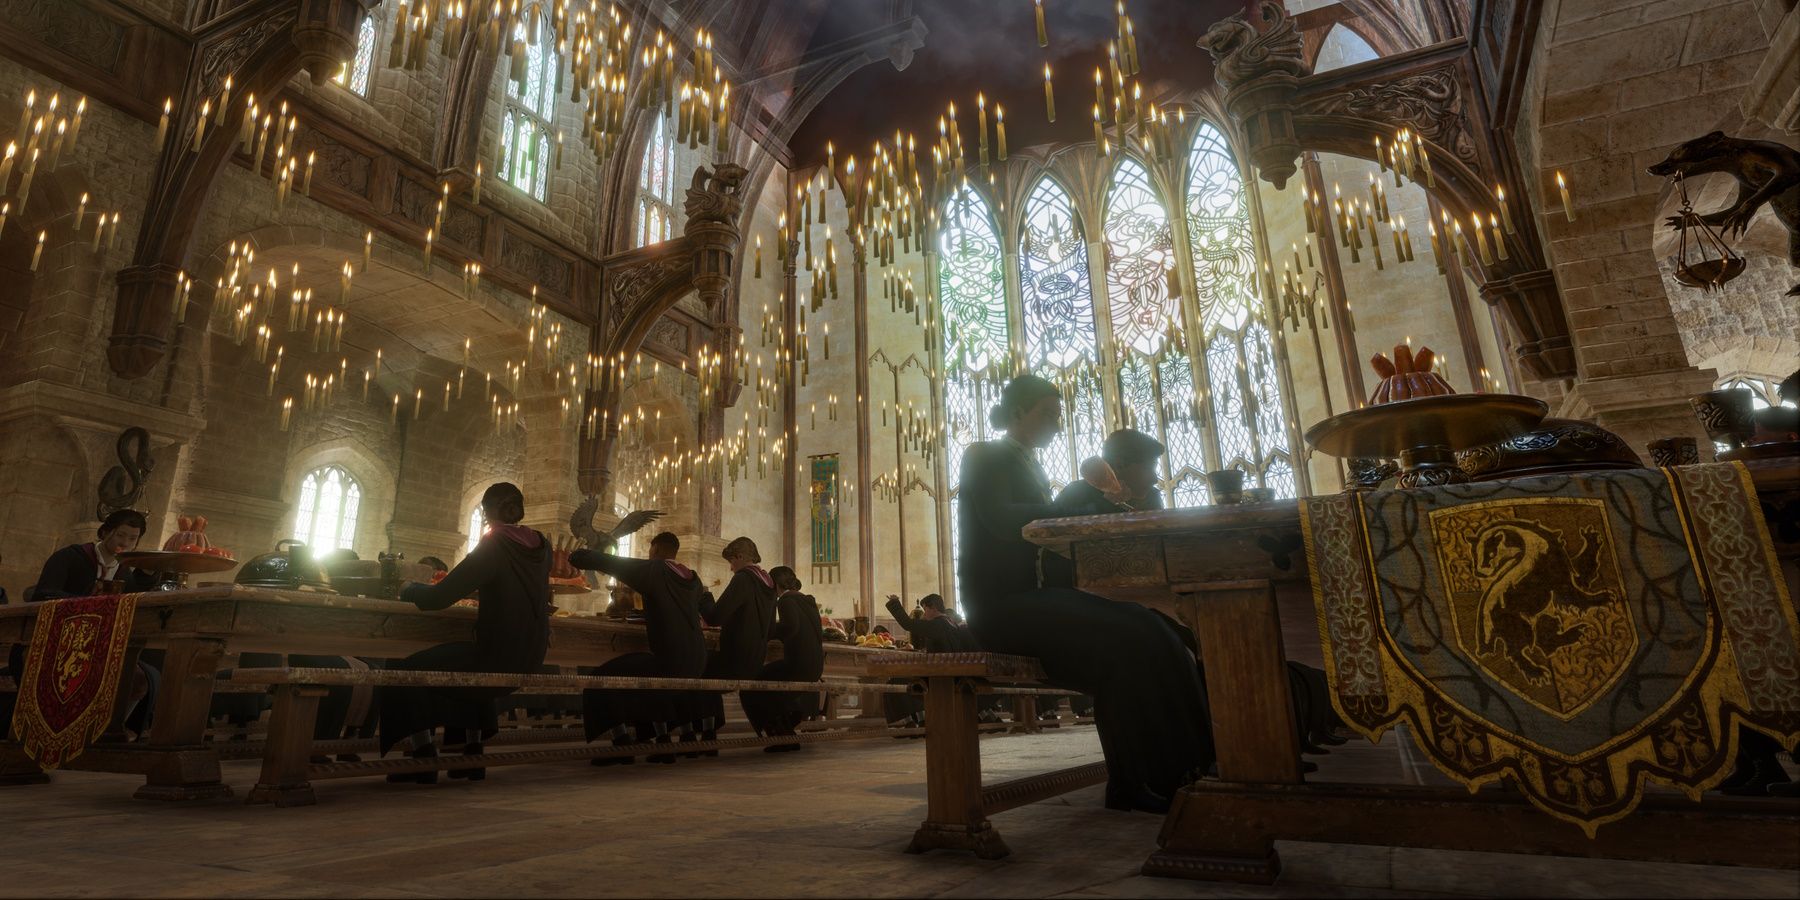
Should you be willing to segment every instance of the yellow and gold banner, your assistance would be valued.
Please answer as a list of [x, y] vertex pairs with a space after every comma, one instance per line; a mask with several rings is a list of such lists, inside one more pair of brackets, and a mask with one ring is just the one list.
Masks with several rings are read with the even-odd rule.
[[1587, 831], [1631, 813], [1649, 781], [1676, 787], [1696, 799], [1731, 773], [1739, 726], [1765, 732], [1791, 748], [1800, 738], [1800, 629], [1747, 471], [1734, 463], [1655, 470], [1635, 470], [1307, 498], [1302, 501], [1303, 528], [1333, 700], [1346, 722], [1372, 740], [1404, 719], [1435, 766], [1472, 789], [1503, 778], [1512, 780], [1532, 804]]

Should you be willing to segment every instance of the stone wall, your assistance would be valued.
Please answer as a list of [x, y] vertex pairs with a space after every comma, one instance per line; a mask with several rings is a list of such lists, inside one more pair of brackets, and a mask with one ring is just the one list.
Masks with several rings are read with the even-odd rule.
[[[1769, 46], [1755, 2], [1644, 0], [1598, 4], [1563, 1], [1545, 3], [1533, 62], [1532, 87], [1517, 134], [1549, 242], [1549, 254], [1571, 323], [1579, 378], [1562, 402], [1561, 414], [1595, 418], [1641, 449], [1649, 439], [1672, 434], [1699, 434], [1684, 398], [1711, 386], [1713, 372], [1694, 368], [1653, 247], [1660, 209], [1670, 192], [1663, 179], [1647, 174], [1646, 167], [1663, 159], [1674, 145], [1717, 128], [1739, 133], [1737, 103]], [[1558, 169], [1570, 180], [1576, 220], [1565, 221], [1553, 181]]]

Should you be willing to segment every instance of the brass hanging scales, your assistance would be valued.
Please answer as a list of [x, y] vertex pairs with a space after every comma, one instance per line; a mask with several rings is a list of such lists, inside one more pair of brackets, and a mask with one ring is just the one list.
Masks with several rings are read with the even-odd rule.
[[1710, 292], [1738, 277], [1746, 268], [1745, 260], [1733, 252], [1716, 230], [1694, 211], [1682, 176], [1677, 174], [1672, 177], [1680, 196], [1681, 207], [1676, 223], [1680, 236], [1674, 277], [1683, 284]]

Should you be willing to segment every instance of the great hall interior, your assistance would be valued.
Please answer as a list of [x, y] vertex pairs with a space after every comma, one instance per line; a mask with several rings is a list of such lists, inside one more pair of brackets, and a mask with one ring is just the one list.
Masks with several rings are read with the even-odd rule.
[[1800, 4], [1775, 0], [0, 0], [0, 815], [0, 896], [1800, 896], [1800, 47]]

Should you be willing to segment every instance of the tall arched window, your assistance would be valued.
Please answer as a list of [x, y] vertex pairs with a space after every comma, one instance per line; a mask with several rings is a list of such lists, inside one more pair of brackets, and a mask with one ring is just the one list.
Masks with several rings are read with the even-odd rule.
[[999, 234], [986, 199], [965, 182], [945, 203], [938, 233], [938, 289], [945, 352], [944, 408], [947, 431], [946, 453], [951, 494], [950, 505], [951, 543], [956, 546], [957, 486], [962, 455], [969, 444], [988, 438], [987, 413], [1010, 369], [1009, 329]]
[[354, 539], [362, 489], [355, 479], [340, 466], [328, 465], [308, 473], [301, 482], [295, 530], [296, 537], [316, 552], [351, 548]]
[[477, 505], [470, 513], [468, 523], [468, 536], [465, 548], [465, 554], [473, 552], [486, 532], [486, 520], [481, 507]]
[[646, 149], [641, 170], [638, 209], [639, 219], [638, 246], [666, 241], [671, 238], [674, 215], [674, 143], [667, 124], [667, 118], [659, 116]]
[[1071, 478], [1080, 460], [1098, 454], [1105, 434], [1104, 402], [1095, 366], [1099, 349], [1085, 238], [1068, 193], [1047, 174], [1033, 188], [1025, 205], [1019, 257], [1022, 323], [1024, 327], [1027, 365], [1033, 372], [1058, 382], [1064, 393], [1065, 433], [1043, 453], [1043, 465], [1058, 490]]
[[1279, 496], [1294, 496], [1296, 487], [1288, 442], [1288, 429], [1272, 337], [1263, 321], [1256, 317], [1256, 261], [1247, 198], [1239, 169], [1222, 135], [1211, 123], [1201, 122], [1189, 155], [1186, 214], [1196, 292], [1195, 306], [1205, 343], [1205, 361], [1211, 392], [1211, 419], [1217, 436], [1219, 468], [1239, 468], [1247, 473], [1247, 483], [1274, 488]]
[[345, 87], [360, 97], [367, 97], [371, 76], [376, 38], [376, 23], [374, 14], [367, 14], [363, 19], [358, 29], [356, 46], [352, 60], [347, 63], [332, 80], [341, 87]]
[[1105, 236], [1109, 319], [1113, 335], [1119, 408], [1115, 423], [1154, 435], [1166, 445], [1161, 482], [1170, 506], [1204, 502], [1205, 443], [1199, 423], [1193, 366], [1183, 337], [1182, 310], [1174, 285], [1178, 284], [1172, 226], [1164, 205], [1142, 164], [1127, 155], [1116, 166], [1106, 200]]
[[502, 125], [502, 179], [540, 201], [545, 199], [555, 131], [552, 127], [560, 61], [553, 43], [553, 32], [540, 17], [531, 17], [532, 28], [527, 29], [524, 19], [514, 26], [513, 41], [523, 43], [523, 79], [508, 78]]
[[[1206, 471], [1233, 467], [1245, 471], [1248, 485], [1274, 488], [1278, 496], [1295, 496], [1297, 485], [1275, 336], [1264, 321], [1256, 277], [1258, 266], [1244, 179], [1220, 129], [1204, 121], [1197, 123], [1191, 150], [1171, 174], [1173, 196], [1166, 201], [1145, 162], [1120, 152], [1106, 187], [1097, 236], [1090, 233], [1070, 195], [1050, 173], [1029, 184], [1019, 215], [1018, 297], [1005, 299], [988, 246], [987, 203], [965, 185], [948, 203], [939, 235], [940, 303], [945, 324], [945, 422], [950, 485], [956, 485], [961, 449], [986, 437], [987, 400], [1011, 372], [1008, 340], [1021, 338], [1024, 367], [1063, 386], [1066, 434], [1039, 456], [1056, 488], [1076, 479], [1080, 460], [1096, 454], [1109, 431], [1128, 426], [1156, 436], [1167, 447], [1159, 482], [1169, 506], [1207, 503]], [[1091, 273], [1087, 241], [1096, 236], [1103, 242], [1104, 277]], [[1021, 332], [1015, 336], [1007, 324], [1008, 311]]]

